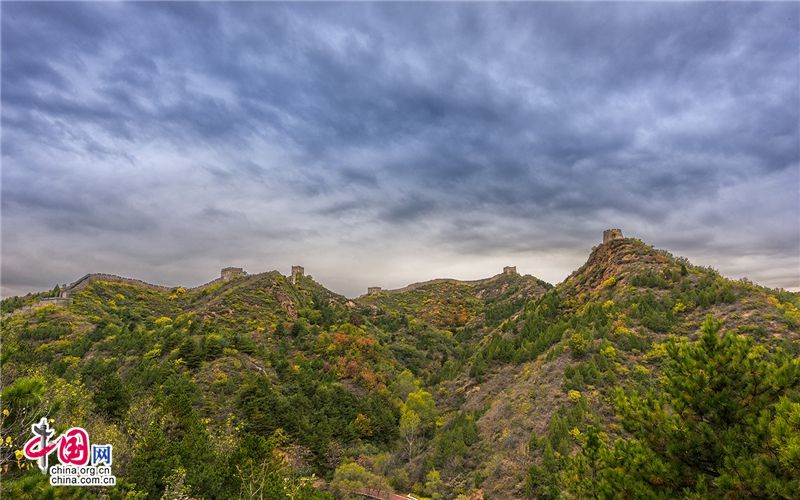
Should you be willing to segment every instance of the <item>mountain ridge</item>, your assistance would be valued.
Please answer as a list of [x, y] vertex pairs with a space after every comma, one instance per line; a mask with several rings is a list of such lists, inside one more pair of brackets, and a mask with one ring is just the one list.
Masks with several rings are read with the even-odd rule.
[[[85, 280], [62, 307], [44, 307], [3, 316], [3, 387], [15, 387], [25, 381], [43, 380], [42, 401], [64, 401], [66, 409], [54, 414], [63, 425], [78, 425], [114, 441], [123, 488], [159, 499], [167, 484], [178, 485], [175, 466], [157, 469], [146, 453], [157, 441], [170, 457], [195, 457], [181, 482], [198, 498], [234, 498], [246, 479], [237, 473], [245, 444], [261, 439], [286, 456], [300, 457], [277, 469], [282, 474], [315, 472], [328, 480], [327, 491], [340, 498], [349, 495], [348, 484], [373, 485], [430, 498], [548, 498], [569, 493], [568, 471], [582, 455], [588, 428], [601, 429], [607, 442], [631, 437], [617, 413], [616, 390], [659, 390], [667, 344], [680, 337], [695, 342], [709, 313], [722, 322], [724, 330], [753, 341], [768, 357], [783, 351], [800, 357], [798, 295], [721, 277], [713, 268], [697, 266], [633, 238], [614, 238], [594, 248], [584, 264], [555, 287], [529, 275], [506, 272], [480, 281], [433, 280], [391, 293], [368, 294], [352, 299], [336, 294], [302, 273], [287, 277], [276, 271], [234, 277], [194, 289], [140, 286], [136, 280]], [[16, 442], [30, 429], [8, 421], [5, 436]], [[34, 477], [12, 475], [3, 485], [5, 495], [21, 482]], [[191, 430], [214, 455], [198, 451], [187, 432]], [[107, 395], [114, 393], [130, 403], [119, 409]], [[20, 303], [5, 299], [2, 312]], [[13, 464], [13, 455], [0, 455], [0, 460]]]

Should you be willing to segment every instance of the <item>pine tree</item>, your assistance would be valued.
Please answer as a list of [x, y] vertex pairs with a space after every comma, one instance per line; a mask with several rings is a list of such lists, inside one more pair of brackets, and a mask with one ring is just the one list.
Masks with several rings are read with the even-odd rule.
[[117, 374], [112, 372], [107, 374], [101, 379], [93, 396], [92, 400], [97, 412], [107, 417], [114, 422], [118, 423], [122, 421], [127, 412], [130, 401], [130, 391], [122, 383], [121, 379]]
[[791, 359], [781, 349], [772, 355], [748, 337], [741, 337], [730, 332], [719, 335], [721, 326], [710, 314], [703, 325], [700, 339], [694, 344], [673, 339], [665, 346], [669, 359], [664, 369], [661, 395], [657, 397], [654, 391], [643, 397], [618, 391], [616, 403], [624, 427], [635, 439], [617, 440], [612, 447], [596, 441], [585, 444], [576, 461], [577, 476], [593, 468], [592, 485], [587, 486], [588, 477], [574, 477], [569, 489], [578, 497], [609, 498], [613, 497], [662, 498], [694, 497], [719, 498], [795, 498], [800, 484], [800, 405], [793, 402], [800, 384], [800, 359]]
[[547, 442], [543, 453], [541, 466], [533, 464], [529, 467], [526, 483], [526, 494], [529, 498], [544, 499], [554, 499], [559, 498], [561, 493], [559, 485], [558, 474], [559, 463], [549, 442]]
[[157, 424], [152, 423], [144, 440], [139, 446], [131, 462], [130, 471], [127, 479], [136, 484], [137, 490], [147, 493], [148, 499], [155, 500], [161, 497], [167, 484], [167, 478], [178, 465], [178, 458], [172, 454], [169, 440], [164, 436]]

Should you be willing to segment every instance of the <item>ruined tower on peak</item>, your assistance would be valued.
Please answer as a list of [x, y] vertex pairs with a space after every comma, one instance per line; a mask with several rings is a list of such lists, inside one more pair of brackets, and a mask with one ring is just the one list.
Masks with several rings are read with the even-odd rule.
[[603, 244], [607, 243], [612, 240], [619, 239], [623, 239], [623, 235], [621, 229], [611, 229], [603, 231]]
[[292, 266], [291, 269], [291, 278], [292, 284], [296, 284], [298, 276], [299, 277], [303, 277], [304, 275], [304, 268], [301, 266]]
[[242, 268], [232, 267], [227, 267], [222, 269], [220, 275], [220, 279], [226, 281], [238, 276], [243, 276], [245, 274]]

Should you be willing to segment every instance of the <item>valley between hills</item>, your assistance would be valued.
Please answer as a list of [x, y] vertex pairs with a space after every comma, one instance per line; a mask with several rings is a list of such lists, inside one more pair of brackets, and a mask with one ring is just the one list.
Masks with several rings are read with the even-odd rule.
[[[716, 271], [620, 235], [593, 248], [585, 264], [556, 286], [509, 268], [492, 278], [471, 282], [435, 280], [394, 291], [378, 290], [349, 300], [299, 272], [287, 277], [275, 271], [251, 275], [235, 273], [194, 289], [160, 287], [125, 278], [89, 274], [77, 286], [2, 300], [2, 416], [0, 458], [3, 498], [126, 499], [315, 499], [380, 497], [395, 493], [420, 499], [691, 498], [800, 498], [800, 295], [725, 278]], [[114, 488], [50, 486], [47, 476], [21, 454], [33, 424], [45, 417], [59, 434], [72, 427], [85, 428], [92, 442], [113, 444]]]

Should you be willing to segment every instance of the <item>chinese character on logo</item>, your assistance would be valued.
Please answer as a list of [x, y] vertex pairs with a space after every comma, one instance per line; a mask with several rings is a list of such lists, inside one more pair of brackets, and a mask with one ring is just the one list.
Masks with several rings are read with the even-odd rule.
[[92, 453], [92, 465], [96, 466], [102, 463], [107, 466], [110, 466], [112, 463], [112, 444], [103, 445], [91, 445]]
[[83, 428], [72, 428], [51, 442], [48, 442], [55, 432], [50, 429], [46, 418], [42, 418], [39, 423], [31, 425], [31, 429], [35, 437], [30, 439], [25, 445], [24, 450], [25, 457], [32, 460], [37, 460], [38, 466], [43, 473], [47, 473], [48, 465], [48, 456], [57, 446], [59, 460], [65, 465], [69, 464], [81, 466], [86, 465], [89, 461], [89, 452], [90, 446], [88, 434]]
[[58, 456], [60, 461], [65, 465], [69, 464], [83, 466], [89, 462], [89, 438], [87, 432], [81, 428], [71, 428], [66, 433], [59, 437], [60, 443]]
[[38, 424], [31, 425], [32, 432], [36, 437], [29, 440], [24, 447], [24, 454], [26, 458], [33, 460], [37, 460], [38, 466], [43, 473], [46, 473], [48, 466], [48, 455], [54, 450], [58, 443], [57, 441], [48, 445], [48, 441], [52, 436], [54, 431], [49, 428], [47, 419], [43, 417]]

